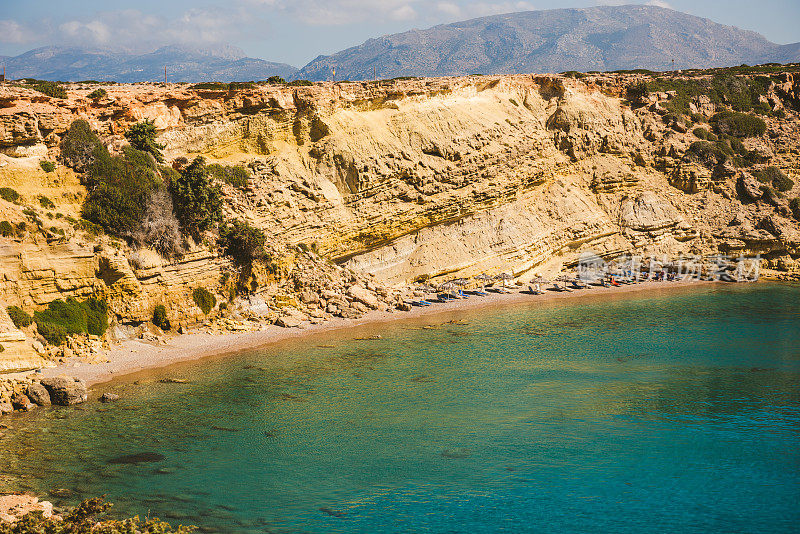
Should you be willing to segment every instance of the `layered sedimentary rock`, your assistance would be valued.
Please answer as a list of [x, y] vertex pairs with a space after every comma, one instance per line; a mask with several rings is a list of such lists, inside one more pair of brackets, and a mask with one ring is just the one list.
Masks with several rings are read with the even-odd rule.
[[[522, 278], [555, 272], [589, 249], [606, 256], [628, 253], [706, 253], [767, 254], [774, 267], [796, 269], [797, 222], [787, 202], [799, 192], [767, 193], [743, 171], [686, 157], [687, 149], [697, 138], [662, 107], [673, 95], [651, 94], [651, 104], [633, 109], [619, 94], [637, 78], [629, 75], [602, 75], [577, 79], [555, 76], [513, 75], [327, 84], [302, 87], [260, 85], [231, 91], [202, 90], [186, 85], [110, 85], [106, 98], [91, 100], [86, 95], [97, 86], [70, 85], [64, 101], [9, 84], [0, 88], [0, 186], [45, 179], [36, 165], [43, 156], [57, 162], [59, 138], [75, 118], [85, 118], [112, 149], [122, 146], [124, 129], [136, 120], [154, 120], [168, 159], [194, 155], [247, 165], [254, 176], [246, 190], [225, 186], [227, 216], [246, 219], [266, 232], [268, 242], [287, 251], [297, 245], [317, 253], [281, 256], [279, 275], [263, 277], [260, 292], [307, 305], [299, 296], [303, 290], [322, 291], [328, 282], [301, 274], [306, 269], [323, 271], [324, 258], [357, 273], [370, 273], [376, 286], [400, 286], [416, 279], [508, 271]], [[151, 251], [134, 251], [118, 240], [96, 238], [64, 225], [65, 236], [0, 238], [0, 302], [34, 308], [66, 296], [104, 295], [119, 322], [145, 322], [156, 304], [164, 304], [177, 322], [203, 318], [190, 296], [193, 288], [203, 286], [222, 293], [220, 278], [233, 267], [213, 246], [199, 245], [181, 259], [165, 260]], [[744, 141], [749, 149], [764, 155], [764, 164], [776, 165], [797, 181], [800, 127], [795, 110], [799, 84], [788, 73], [771, 85], [765, 101], [784, 116], [767, 118], [768, 135]], [[82, 192], [76, 178], [56, 173], [61, 181], [50, 186], [51, 197], [62, 188], [72, 196], [54, 200], [76, 216]], [[319, 310], [337, 309], [335, 298], [354, 304], [346, 286], [341, 284]], [[699, 117], [718, 111], [708, 98], [696, 97], [690, 104]], [[22, 220], [21, 207], [0, 200], [0, 219]], [[28, 191], [22, 203], [34, 204], [35, 190]], [[351, 276], [340, 269], [328, 277]]]

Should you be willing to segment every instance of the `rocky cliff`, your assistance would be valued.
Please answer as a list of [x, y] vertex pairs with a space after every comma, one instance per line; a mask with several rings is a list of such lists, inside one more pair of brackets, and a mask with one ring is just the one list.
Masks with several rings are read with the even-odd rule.
[[[707, 122], [729, 104], [699, 95], [654, 90], [633, 105], [624, 98], [626, 88], [643, 80], [642, 75], [622, 74], [579, 77], [521, 75], [399, 80], [299, 87], [260, 85], [231, 90], [205, 90], [186, 85], [107, 85], [107, 97], [93, 100], [86, 96], [98, 86], [69, 85], [67, 99], [52, 98], [22, 87], [0, 84], [0, 187], [10, 187], [22, 196], [14, 202], [0, 199], [0, 221], [28, 222], [28, 231], [0, 238], [0, 305], [36, 309], [57, 298], [101, 294], [109, 301], [118, 329], [148, 320], [156, 304], [165, 304], [175, 324], [188, 324], [204, 317], [191, 298], [192, 288], [208, 287], [224, 301], [226, 275], [235, 267], [213, 247], [213, 235], [178, 259], [166, 259], [149, 250], [135, 250], [119, 239], [91, 234], [79, 219], [79, 206], [86, 193], [75, 173], [61, 165], [48, 174], [39, 167], [40, 160], [59, 161], [58, 142], [74, 119], [85, 118], [112, 150], [124, 143], [121, 134], [129, 124], [146, 118], [155, 121], [168, 159], [203, 155], [210, 160], [246, 164], [254, 175], [245, 191], [225, 185], [226, 211], [264, 230], [280, 269], [262, 276], [256, 294], [247, 298], [252, 308], [277, 310], [287, 306], [306, 319], [399, 303], [400, 288], [416, 279], [508, 271], [524, 280], [537, 273], [553, 274], [590, 249], [610, 258], [623, 253], [662, 254], [763, 254], [771, 267], [796, 272], [800, 232], [790, 201], [799, 195], [800, 129], [797, 112], [800, 83], [795, 73], [771, 73], [759, 98], [767, 132], [743, 139], [736, 155], [702, 152], [694, 128], [713, 129]], [[777, 167], [794, 182], [788, 190], [776, 191], [753, 178], [766, 167]], [[689, 116], [667, 111], [680, 98], [688, 98]]]

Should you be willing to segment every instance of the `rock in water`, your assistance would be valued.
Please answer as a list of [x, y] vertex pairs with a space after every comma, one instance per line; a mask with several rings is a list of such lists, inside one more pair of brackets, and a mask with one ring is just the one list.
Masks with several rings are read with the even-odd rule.
[[50, 393], [48, 391], [41, 383], [32, 383], [27, 387], [26, 394], [29, 399], [34, 403], [40, 406], [47, 406], [51, 405]]
[[64, 406], [68, 406], [82, 403], [86, 401], [88, 397], [87, 389], [84, 382], [78, 378], [56, 377], [42, 379], [41, 384], [48, 390], [52, 404]]
[[119, 399], [119, 395], [112, 393], [106, 392], [99, 398], [100, 402], [106, 403], [115, 401]]
[[136, 465], [140, 463], [147, 463], [158, 462], [164, 460], [165, 456], [159, 453], [151, 452], [143, 452], [121, 456], [111, 459], [106, 463], [111, 464], [129, 464]]
[[17, 410], [28, 411], [34, 408], [35, 406], [31, 401], [25, 394], [19, 393], [15, 393], [11, 398], [11, 402], [13, 407]]

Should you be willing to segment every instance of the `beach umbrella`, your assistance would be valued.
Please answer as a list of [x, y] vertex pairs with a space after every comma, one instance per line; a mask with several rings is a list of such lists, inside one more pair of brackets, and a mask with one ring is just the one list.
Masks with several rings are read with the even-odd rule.
[[482, 292], [485, 288], [485, 285], [487, 281], [491, 281], [495, 278], [484, 273], [477, 274], [479, 275], [474, 276], [474, 279], [479, 280], [481, 283], [481, 288]]
[[495, 278], [502, 281], [503, 283], [503, 287], [505, 287], [508, 280], [513, 280], [514, 278], [513, 276], [507, 273], [499, 273]]

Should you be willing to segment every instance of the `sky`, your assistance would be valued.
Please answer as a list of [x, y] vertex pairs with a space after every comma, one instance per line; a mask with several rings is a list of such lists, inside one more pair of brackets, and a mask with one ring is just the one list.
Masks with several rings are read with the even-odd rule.
[[168, 44], [212, 46], [218, 43], [228, 43], [240, 48], [249, 56], [291, 64], [300, 67], [319, 55], [326, 55], [361, 43], [373, 37], [493, 14], [520, 11], [633, 3], [656, 5], [711, 19], [717, 22], [759, 32], [772, 41], [781, 44], [800, 42], [800, 0], [652, 0], [646, 1], [584, 0], [566, 1], [544, 0], [138, 0], [134, 2], [119, 0], [0, 0], [0, 55], [16, 55], [36, 47], [51, 45], [69, 45], [147, 52]]

